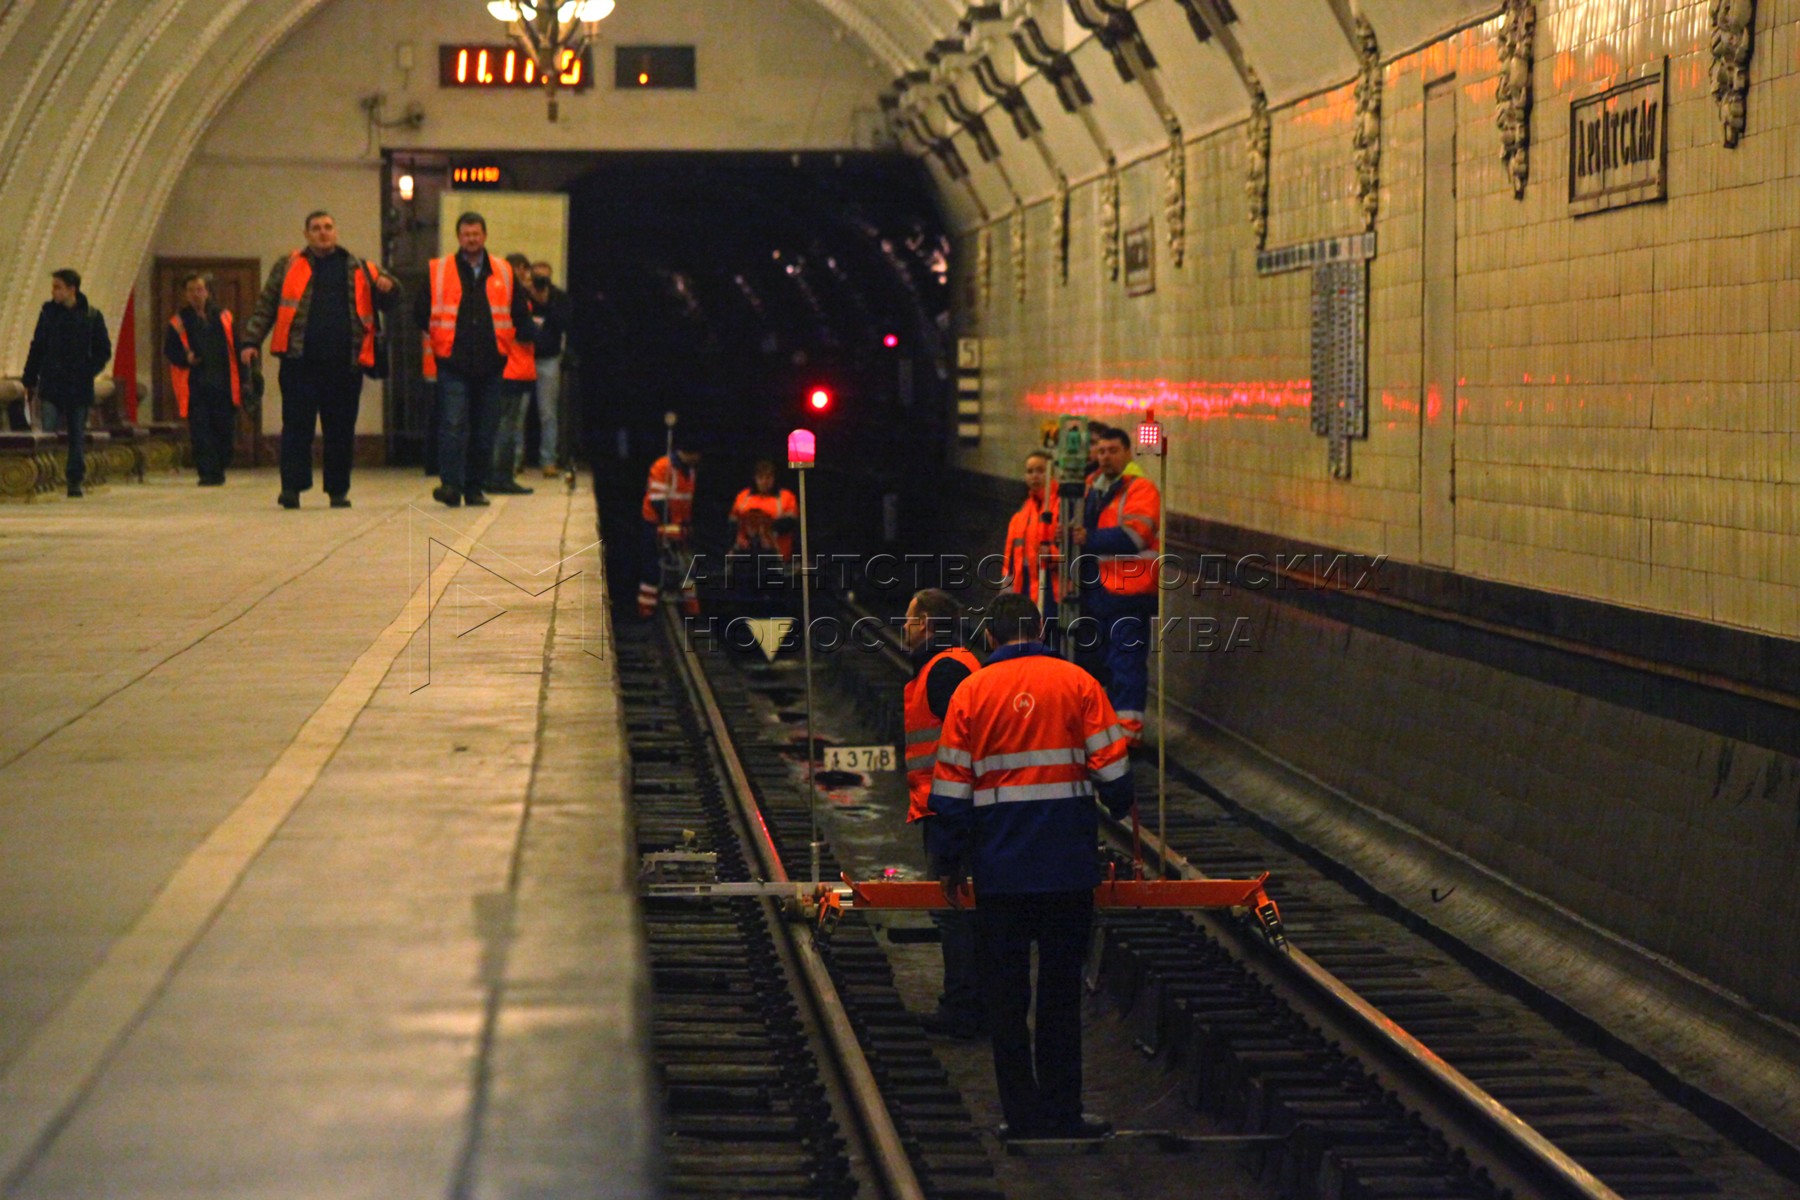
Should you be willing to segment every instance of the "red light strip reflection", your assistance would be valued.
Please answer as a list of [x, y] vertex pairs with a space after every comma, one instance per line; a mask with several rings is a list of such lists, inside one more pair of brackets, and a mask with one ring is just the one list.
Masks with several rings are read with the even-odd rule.
[[1098, 414], [1154, 410], [1161, 416], [1178, 416], [1191, 420], [1231, 419], [1275, 420], [1287, 409], [1310, 410], [1311, 380], [1225, 382], [1118, 379], [1073, 382], [1029, 391], [1024, 399], [1027, 408], [1048, 413]]

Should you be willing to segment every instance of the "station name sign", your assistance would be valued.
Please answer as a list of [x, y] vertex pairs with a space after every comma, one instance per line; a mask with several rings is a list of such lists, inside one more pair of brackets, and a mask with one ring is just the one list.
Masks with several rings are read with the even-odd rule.
[[1667, 69], [1665, 61], [1595, 95], [1570, 102], [1569, 196], [1571, 212], [1576, 215], [1666, 198]]

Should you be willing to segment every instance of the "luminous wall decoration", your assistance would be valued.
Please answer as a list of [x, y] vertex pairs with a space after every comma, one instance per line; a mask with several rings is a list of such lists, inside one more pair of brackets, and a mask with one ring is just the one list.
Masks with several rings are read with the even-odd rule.
[[1753, 46], [1755, 0], [1711, 0], [1711, 65], [1712, 95], [1718, 107], [1725, 147], [1734, 148], [1746, 129], [1746, 101], [1749, 84], [1749, 67]]
[[1266, 245], [1272, 128], [1266, 94], [1254, 70], [1246, 67], [1244, 77], [1251, 96], [1251, 112], [1245, 135], [1246, 159], [1245, 189], [1250, 223], [1254, 234], [1256, 248], [1260, 251]]
[[992, 226], [984, 226], [979, 233], [977, 247], [976, 276], [976, 295], [978, 312], [985, 313], [989, 306], [991, 298], [992, 236]]
[[1101, 178], [1100, 201], [1100, 225], [1102, 265], [1107, 280], [1116, 282], [1120, 276], [1121, 261], [1120, 238], [1120, 182], [1116, 161], [1109, 159], [1107, 173]]
[[1014, 273], [1015, 299], [1021, 305], [1025, 302], [1027, 293], [1027, 256], [1026, 213], [1022, 203], [1015, 206], [1010, 223], [1011, 241], [1011, 253]]
[[1367, 437], [1366, 372], [1367, 340], [1367, 261], [1359, 257], [1317, 264], [1313, 269], [1311, 340], [1311, 431], [1328, 439], [1328, 462], [1332, 478], [1347, 479], [1351, 472], [1349, 440]]
[[1355, 18], [1356, 46], [1361, 66], [1354, 90], [1356, 116], [1353, 133], [1357, 178], [1357, 192], [1366, 227], [1373, 229], [1379, 207], [1381, 136], [1382, 71], [1378, 44], [1372, 25], [1359, 13]]
[[1185, 160], [1185, 146], [1179, 120], [1171, 110], [1164, 117], [1164, 124], [1169, 136], [1169, 146], [1165, 165], [1164, 202], [1165, 215], [1169, 228], [1168, 235], [1172, 264], [1178, 268], [1183, 264], [1185, 256], [1186, 177]]
[[1530, 0], [1508, 0], [1500, 37], [1495, 121], [1500, 135], [1503, 161], [1516, 198], [1523, 198], [1529, 171], [1529, 135], [1533, 90], [1534, 41], [1537, 8]]
[[1052, 201], [1052, 250], [1055, 264], [1054, 269], [1058, 285], [1066, 285], [1068, 281], [1069, 255], [1069, 188], [1066, 174], [1059, 170], [1056, 175], [1056, 189]]

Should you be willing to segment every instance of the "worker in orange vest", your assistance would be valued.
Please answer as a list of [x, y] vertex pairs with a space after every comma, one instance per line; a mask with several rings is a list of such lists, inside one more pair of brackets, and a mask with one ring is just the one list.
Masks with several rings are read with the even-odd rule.
[[[1111, 1126], [1083, 1115], [1081, 1103], [1081, 978], [1100, 873], [1096, 798], [1117, 818], [1129, 813], [1136, 801], [1125, 732], [1098, 682], [1041, 643], [1042, 617], [1027, 596], [1002, 592], [990, 605], [983, 621], [994, 648], [985, 666], [958, 687], [944, 715], [926, 823], [934, 869], [953, 905], [965, 879], [973, 879], [978, 957], [1006, 1138], [1080, 1138], [1105, 1136]], [[1038, 949], [1034, 1037], [1026, 1022], [1034, 1001], [1031, 965], [1033, 943]]]
[[333, 215], [322, 210], [309, 213], [304, 223], [306, 245], [274, 265], [252, 314], [242, 330], [240, 357], [246, 368], [254, 362], [263, 338], [271, 335], [270, 351], [282, 359], [279, 381], [282, 395], [281, 488], [277, 502], [289, 510], [299, 508], [299, 495], [312, 487], [312, 448], [315, 423], [323, 433], [323, 483], [333, 507], [349, 508], [348, 490], [364, 373], [377, 369], [377, 298], [392, 296], [399, 284], [389, 273], [341, 248]]
[[[652, 617], [662, 589], [665, 558], [686, 548], [691, 531], [692, 509], [700, 452], [680, 445], [671, 429], [670, 453], [656, 459], [649, 471], [641, 511], [643, 526], [641, 577], [638, 605], [639, 617]], [[699, 611], [697, 593], [691, 579], [684, 577], [679, 584], [684, 615], [697, 615]]]
[[778, 555], [785, 562], [793, 557], [798, 510], [797, 501], [792, 490], [776, 487], [776, 473], [772, 461], [764, 459], [754, 464], [753, 487], [742, 489], [734, 502], [729, 518], [734, 530], [733, 548], [736, 553]]
[[[946, 591], [927, 588], [913, 595], [906, 611], [903, 630], [915, 670], [903, 690], [904, 761], [909, 801], [907, 822], [930, 822], [929, 803], [943, 717], [959, 686], [980, 668], [979, 659], [960, 642], [961, 607]], [[966, 909], [933, 914], [939, 928], [943, 962], [943, 984], [936, 1011], [922, 1019], [927, 1031], [961, 1040], [979, 1037], [986, 1029], [977, 969], [973, 917]]]
[[189, 422], [191, 447], [200, 486], [222, 486], [231, 461], [238, 409], [242, 407], [243, 394], [232, 313], [211, 305], [207, 276], [200, 272], [190, 272], [181, 280], [185, 305], [171, 318], [164, 340], [164, 353], [169, 365], [171, 386], [176, 399], [178, 414]]
[[1048, 451], [1037, 449], [1027, 455], [1025, 466], [1026, 497], [1009, 522], [1003, 559], [1002, 589], [1030, 597], [1044, 613], [1060, 598], [1060, 584], [1056, 577], [1057, 503], [1048, 486], [1048, 479], [1052, 457]]
[[1082, 526], [1073, 531], [1073, 541], [1084, 550], [1077, 564], [1083, 616], [1094, 618], [1100, 639], [1099, 654], [1106, 678], [1106, 690], [1133, 745], [1141, 742], [1148, 683], [1149, 623], [1155, 616], [1158, 575], [1160, 495], [1156, 486], [1132, 460], [1131, 437], [1122, 429], [1105, 425], [1091, 435], [1090, 446], [1097, 468], [1087, 481]]
[[[502, 370], [501, 401], [494, 442], [493, 461], [486, 491], [495, 494], [532, 494], [532, 487], [518, 483], [515, 477], [522, 458], [525, 412], [536, 384], [537, 368], [534, 344], [523, 340], [515, 340]], [[525, 293], [528, 312], [533, 307], [530, 292], [531, 262], [526, 255], [516, 253], [506, 256], [506, 263], [512, 269], [517, 290]], [[539, 326], [534, 314], [530, 322], [534, 338]]]
[[485, 489], [493, 470], [495, 434], [500, 415], [503, 374], [519, 342], [531, 343], [536, 338], [525, 287], [517, 285], [511, 265], [486, 251], [487, 227], [483, 215], [467, 211], [457, 218], [458, 253], [430, 260], [428, 293], [420, 298], [418, 316], [430, 339], [438, 373], [439, 446], [438, 459], [440, 483], [432, 495], [447, 507], [488, 505]]

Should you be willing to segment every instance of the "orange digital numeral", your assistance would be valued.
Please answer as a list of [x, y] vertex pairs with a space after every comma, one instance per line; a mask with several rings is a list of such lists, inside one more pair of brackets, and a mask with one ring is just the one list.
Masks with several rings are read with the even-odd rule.
[[568, 86], [578, 85], [582, 76], [582, 63], [576, 56], [573, 50], [565, 48], [561, 52], [559, 82]]

